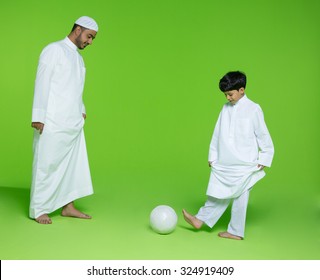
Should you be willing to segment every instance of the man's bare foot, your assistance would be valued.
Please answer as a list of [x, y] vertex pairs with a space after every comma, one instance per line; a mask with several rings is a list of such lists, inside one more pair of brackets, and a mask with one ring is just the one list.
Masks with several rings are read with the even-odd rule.
[[243, 240], [243, 238], [239, 236], [234, 235], [228, 232], [220, 232], [218, 235], [219, 237], [232, 239], [239, 240]]
[[194, 216], [190, 214], [184, 209], [182, 210], [184, 218], [186, 221], [187, 222], [194, 227], [194, 228], [199, 229], [202, 227], [203, 223], [202, 221], [198, 219]]
[[52, 224], [52, 221], [47, 214], [44, 214], [40, 216], [35, 219], [35, 221], [41, 224]]
[[88, 215], [82, 212], [75, 208], [73, 202], [71, 202], [63, 207], [61, 215], [65, 217], [72, 217], [86, 219], [91, 219], [91, 216]]

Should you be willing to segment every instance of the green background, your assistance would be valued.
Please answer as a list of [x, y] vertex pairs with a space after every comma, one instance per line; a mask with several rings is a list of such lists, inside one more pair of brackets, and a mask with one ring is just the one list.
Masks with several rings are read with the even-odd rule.
[[[198, 0], [120, 0], [62, 1], [13, 0], [0, 2], [0, 12], [2, 36], [1, 49], [0, 118], [1, 122], [0, 155], [0, 259], [320, 259], [319, 107], [320, 45], [320, 2], [316, 0], [242, 0]], [[85, 130], [95, 195], [77, 201], [78, 208], [93, 215], [93, 219], [88, 221], [61, 217], [59, 211], [52, 214], [53, 224], [49, 226], [39, 225], [28, 218], [29, 193], [31, 177], [33, 131], [30, 127], [34, 81], [40, 52], [48, 43], [62, 39], [69, 33], [74, 21], [82, 15], [92, 16], [99, 24], [99, 33], [93, 44], [81, 53], [86, 63], [87, 73], [84, 97], [88, 115]], [[247, 96], [262, 106], [267, 124], [273, 139], [276, 152], [272, 168], [267, 170], [267, 176], [254, 187], [249, 201], [245, 241], [240, 242], [218, 238], [216, 233], [226, 229], [229, 219], [229, 209], [214, 228], [195, 231], [183, 220], [180, 209], [185, 208], [195, 214], [205, 201], [205, 193], [209, 177], [207, 158], [210, 139], [218, 114], [226, 100], [217, 85], [220, 78], [229, 70], [242, 70], [248, 75]], [[158, 235], [149, 228], [149, 213], [158, 204], [168, 204], [176, 210], [179, 218], [176, 230], [171, 235]]]

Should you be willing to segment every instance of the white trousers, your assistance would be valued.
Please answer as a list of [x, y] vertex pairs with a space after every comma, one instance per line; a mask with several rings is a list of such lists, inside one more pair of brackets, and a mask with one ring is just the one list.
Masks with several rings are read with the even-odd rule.
[[[237, 236], [244, 237], [245, 225], [246, 217], [246, 213], [249, 197], [249, 191], [245, 191], [243, 194], [238, 197], [233, 199], [232, 207], [231, 212], [231, 219], [228, 226], [228, 232], [232, 234]], [[196, 216], [196, 218], [202, 221], [212, 228], [217, 222], [226, 210], [232, 199], [219, 199], [209, 196], [208, 196], [207, 200], [204, 206], [200, 208], [199, 212]]]

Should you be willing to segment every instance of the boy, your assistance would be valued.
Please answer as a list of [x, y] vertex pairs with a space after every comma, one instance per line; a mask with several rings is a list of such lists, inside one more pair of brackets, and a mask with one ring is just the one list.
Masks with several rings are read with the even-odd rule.
[[210, 145], [209, 154], [209, 165], [211, 168], [211, 173], [207, 191], [207, 200], [204, 206], [200, 208], [198, 214], [194, 216], [183, 209], [183, 213], [185, 220], [195, 228], [199, 230], [204, 223], [212, 228], [223, 214], [232, 200], [231, 219], [226, 232], [219, 232], [218, 237], [242, 240], [244, 236], [246, 213], [250, 190], [256, 182], [265, 176], [264, 167], [270, 167], [274, 153], [274, 149], [272, 141], [264, 120], [263, 113], [259, 105], [249, 100], [245, 94], [246, 80], [246, 75], [238, 71], [227, 73], [220, 81], [219, 86], [220, 90], [224, 93], [228, 101], [223, 107], [216, 124]]

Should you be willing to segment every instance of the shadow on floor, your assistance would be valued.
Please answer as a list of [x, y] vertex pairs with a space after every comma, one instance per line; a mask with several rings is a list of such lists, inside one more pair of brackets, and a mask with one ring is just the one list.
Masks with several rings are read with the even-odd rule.
[[4, 187], [0, 187], [0, 208], [2, 213], [19, 213], [27, 218], [28, 217], [28, 213], [30, 197], [30, 190], [26, 188]]

